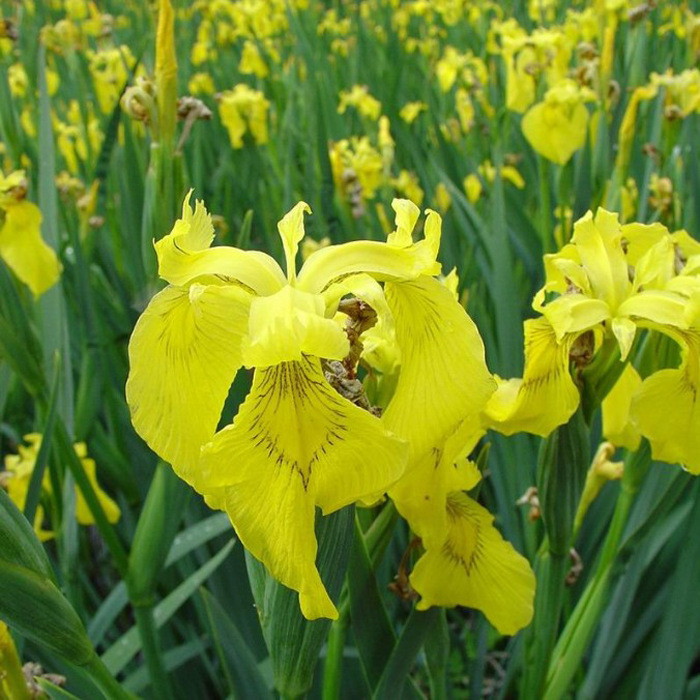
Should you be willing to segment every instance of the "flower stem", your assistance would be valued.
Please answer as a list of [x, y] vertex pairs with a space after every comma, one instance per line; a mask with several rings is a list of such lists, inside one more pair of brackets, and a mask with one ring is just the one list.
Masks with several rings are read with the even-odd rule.
[[609, 599], [610, 585], [613, 579], [614, 564], [630, 510], [640, 486], [650, 464], [651, 456], [648, 442], [644, 440], [637, 451], [628, 455], [621, 487], [613, 517], [595, 573], [587, 586], [557, 643], [550, 662], [543, 700], [556, 700], [564, 696], [570, 683], [580, 666], [581, 661]]
[[149, 605], [134, 605], [133, 609], [150, 678], [153, 697], [159, 700], [167, 700], [173, 696], [169, 680], [164, 666], [158, 638], [158, 634], [153, 615], [153, 607]]
[[332, 623], [328, 637], [326, 658], [324, 668], [322, 695], [322, 700], [335, 700], [340, 697], [340, 692], [342, 673], [342, 665], [346, 634], [349, 622], [349, 605], [342, 605], [339, 610], [339, 618]]

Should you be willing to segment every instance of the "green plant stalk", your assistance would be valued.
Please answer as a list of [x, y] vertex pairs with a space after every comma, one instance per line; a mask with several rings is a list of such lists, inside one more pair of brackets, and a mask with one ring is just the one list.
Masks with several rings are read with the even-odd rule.
[[339, 609], [339, 618], [332, 623], [327, 642], [326, 658], [324, 664], [322, 694], [322, 700], [335, 700], [340, 697], [342, 674], [343, 657], [346, 635], [349, 624], [349, 607], [347, 597]]
[[169, 678], [166, 672], [158, 638], [158, 633], [155, 623], [152, 605], [133, 605], [135, 620], [138, 628], [146, 663], [151, 681], [152, 696], [158, 700], [170, 700], [173, 696]]
[[546, 538], [536, 558], [534, 567], [537, 580], [533, 621], [527, 635], [525, 664], [522, 685], [522, 697], [541, 697], [546, 677], [547, 666], [557, 640], [557, 634], [565, 590], [564, 582], [570, 566], [568, 555], [555, 554], [549, 551]]
[[644, 441], [637, 452], [629, 454], [626, 460], [622, 483], [612, 520], [595, 573], [581, 597], [557, 643], [550, 662], [543, 700], [556, 700], [564, 695], [575, 674], [580, 667], [581, 660], [586, 650], [608, 601], [611, 582], [613, 578], [615, 561], [631, 507], [650, 463], [651, 457], [648, 443]]
[[[346, 635], [350, 620], [349, 616], [350, 604], [347, 585], [346, 581], [338, 607], [340, 617], [332, 624], [328, 638], [322, 692], [322, 700], [333, 700], [340, 697], [340, 687], [342, 672], [342, 664]], [[384, 507], [364, 534], [365, 542], [374, 568], [379, 563], [393, 532], [398, 516], [395, 506], [390, 500]]]

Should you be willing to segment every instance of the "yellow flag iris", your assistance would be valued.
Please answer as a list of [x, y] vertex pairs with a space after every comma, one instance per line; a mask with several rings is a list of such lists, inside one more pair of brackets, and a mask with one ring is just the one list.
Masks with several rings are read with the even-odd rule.
[[[23, 436], [28, 445], [19, 445], [17, 455], [9, 455], [5, 457], [5, 470], [1, 476], [0, 482], [19, 509], [24, 509], [34, 468], [41, 444], [42, 436], [36, 432]], [[95, 461], [88, 457], [86, 443], [75, 443], [74, 449], [81, 461], [84, 470], [110, 523], [115, 523], [119, 520], [121, 512], [118, 506], [100, 487], [97, 481]], [[76, 489], [76, 520], [83, 525], [92, 525], [95, 521], [81, 492]], [[34, 529], [40, 540], [45, 541], [54, 538], [54, 532], [44, 528], [45, 514], [44, 508], [39, 504], [35, 513]], [[42, 492], [48, 496], [52, 494], [52, 484], [47, 471], [42, 482]]]
[[700, 413], [696, 398], [700, 383], [700, 245], [684, 232], [671, 233], [661, 224], [644, 225], [636, 223], [620, 225], [617, 215], [599, 208], [595, 218], [590, 211], [575, 224], [571, 241], [558, 253], [545, 256], [546, 283], [534, 298], [533, 307], [543, 316], [525, 323], [526, 360], [523, 378], [500, 383], [485, 412], [485, 424], [507, 434], [523, 430], [544, 436], [569, 419], [578, 406], [580, 396], [570, 373], [571, 364], [587, 364], [604, 338], [616, 341], [622, 361], [628, 361], [639, 328], [664, 333], [677, 343], [683, 352], [680, 367], [655, 370], [642, 380], [631, 365], [625, 370], [603, 403], [604, 433], [615, 444], [635, 449], [642, 435], [650, 441], [653, 458], [680, 463], [693, 473], [700, 473]]
[[[280, 582], [299, 592], [302, 612], [308, 619], [338, 616], [316, 569], [315, 508], [327, 514], [351, 503], [376, 498], [397, 483], [409, 463], [417, 462], [468, 416], [478, 415], [494, 385], [483, 360], [483, 347], [476, 328], [450, 292], [437, 281], [441, 218], [429, 210], [424, 224], [425, 238], [414, 243], [412, 234], [420, 211], [408, 200], [395, 200], [396, 228], [386, 242], [360, 241], [325, 247], [310, 254], [297, 274], [296, 259], [309, 206], [300, 201], [278, 224], [286, 259], [286, 275], [274, 259], [260, 252], [210, 246], [214, 235], [210, 217], [200, 202], [192, 209], [188, 195], [172, 232], [156, 243], [159, 273], [170, 285], [154, 297], [137, 324], [129, 348], [131, 369], [126, 389], [134, 426], [148, 444], [214, 507], [226, 510], [243, 544]], [[375, 310], [394, 334], [401, 366], [395, 391], [381, 419], [330, 385], [332, 363], [352, 362], [350, 337], [335, 318], [341, 299], [349, 292]], [[236, 373], [243, 366], [255, 369], [252, 387], [232, 424], [216, 431], [223, 405]], [[435, 391], [437, 386], [457, 387], [447, 395]], [[380, 353], [374, 344], [375, 357], [391, 358], [391, 353]]]
[[0, 256], [20, 280], [29, 286], [36, 298], [56, 283], [60, 274], [60, 264], [55, 252], [41, 237], [41, 226], [42, 216], [38, 206], [25, 200], [27, 184], [24, 171], [15, 171], [5, 177], [0, 174], [0, 209], [4, 215], [4, 222], [0, 228]]

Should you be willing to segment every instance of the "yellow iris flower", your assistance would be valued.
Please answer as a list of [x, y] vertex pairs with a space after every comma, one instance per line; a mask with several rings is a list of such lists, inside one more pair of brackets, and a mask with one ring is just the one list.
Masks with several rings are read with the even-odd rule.
[[243, 138], [247, 130], [250, 132], [256, 144], [262, 145], [268, 142], [268, 128], [267, 119], [270, 104], [261, 91], [255, 90], [244, 84], [238, 84], [233, 89], [222, 92], [219, 99], [219, 110], [221, 121], [228, 131], [231, 144], [234, 149], [239, 149], [243, 147]]
[[587, 88], [582, 88], [571, 79], [562, 79], [548, 90], [543, 101], [532, 106], [524, 116], [522, 122], [523, 133], [535, 151], [556, 164], [563, 165], [569, 161], [575, 151], [582, 147], [585, 142], [589, 117], [585, 102], [595, 98], [594, 93]]
[[600, 208], [594, 218], [590, 211], [575, 224], [571, 242], [558, 253], [545, 256], [546, 283], [533, 300], [533, 308], [543, 316], [525, 322], [525, 369], [523, 378], [499, 382], [499, 388], [489, 402], [485, 416], [487, 424], [508, 435], [521, 430], [544, 436], [569, 419], [579, 405], [579, 391], [570, 374], [571, 361], [588, 362], [601, 338], [615, 339], [623, 362], [627, 359], [639, 328], [658, 331], [672, 338], [683, 349], [680, 368], [662, 369], [641, 380], [632, 368], [624, 371], [603, 405], [605, 435], [620, 445], [635, 448], [641, 435], [649, 439], [654, 459], [680, 463], [693, 473], [700, 473], [700, 414], [695, 397], [700, 386], [700, 245], [684, 232], [672, 234], [661, 224], [644, 225], [636, 223], [620, 225], [617, 215]]
[[[5, 459], [5, 470], [0, 481], [10, 497], [20, 510], [24, 509], [31, 479], [42, 440], [42, 436], [36, 432], [24, 436], [27, 446], [19, 445], [17, 455], [8, 455]], [[117, 523], [121, 514], [119, 507], [99, 486], [96, 476], [96, 464], [87, 454], [86, 443], [75, 443], [74, 448], [81, 461], [86, 474], [110, 523]], [[76, 519], [80, 525], [92, 525], [95, 521], [81, 492], [76, 488]], [[44, 510], [40, 504], [35, 514], [34, 529], [40, 540], [45, 541], [54, 538], [54, 531], [44, 529]], [[49, 496], [53, 490], [48, 472], [45, 472], [42, 484], [42, 491]]]
[[31, 289], [36, 298], [57, 282], [60, 273], [60, 264], [55, 252], [41, 237], [41, 226], [42, 216], [38, 206], [25, 200], [27, 185], [24, 171], [14, 171], [6, 177], [0, 174], [0, 209], [4, 214], [4, 222], [0, 230], [0, 256], [19, 279]]
[[[441, 216], [428, 210], [423, 239], [414, 243], [412, 235], [420, 211], [408, 200], [393, 200], [397, 226], [386, 242], [360, 241], [325, 247], [310, 254], [297, 275], [295, 262], [304, 231], [303, 215], [310, 207], [301, 201], [278, 224], [286, 259], [286, 275], [272, 258], [260, 252], [210, 246], [214, 235], [211, 219], [200, 201], [191, 209], [188, 195], [172, 232], [156, 243], [160, 274], [170, 285], [154, 297], [136, 325], [129, 348], [131, 369], [125, 393], [138, 434], [214, 507], [226, 510], [243, 544], [280, 582], [299, 592], [302, 612], [309, 619], [338, 616], [316, 569], [315, 508], [328, 514], [356, 501], [367, 501], [384, 493], [403, 475], [409, 460], [419, 459], [468, 415], [477, 414], [494, 386], [483, 360], [483, 347], [475, 327], [447, 289], [435, 277], [441, 269], [436, 260], [441, 234]], [[329, 367], [350, 358], [349, 337], [334, 319], [341, 299], [350, 293], [392, 320], [402, 363], [395, 390], [381, 419], [331, 387]], [[231, 425], [216, 429], [232, 381], [241, 366], [255, 368], [252, 387]], [[437, 386], [458, 386], [456, 392], [437, 393]]]

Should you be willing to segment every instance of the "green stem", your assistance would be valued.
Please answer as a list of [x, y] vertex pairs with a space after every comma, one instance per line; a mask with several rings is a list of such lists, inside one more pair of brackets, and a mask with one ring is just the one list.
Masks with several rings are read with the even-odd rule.
[[569, 557], [553, 554], [547, 549], [546, 542], [537, 557], [535, 564], [537, 583], [533, 621], [527, 634], [525, 667], [522, 684], [522, 696], [530, 698], [541, 697], [544, 686], [549, 660], [555, 645], [565, 590], [564, 582], [570, 566]]
[[348, 604], [341, 606], [339, 618], [331, 626], [328, 638], [326, 658], [324, 668], [322, 695], [322, 700], [335, 700], [340, 697], [343, 655], [346, 635], [349, 623]]
[[575, 674], [580, 667], [581, 661], [608, 601], [610, 587], [613, 577], [614, 565], [631, 507], [651, 461], [649, 443], [645, 440], [637, 451], [628, 455], [626, 462], [622, 485], [613, 517], [594, 576], [587, 586], [558, 641], [553, 653], [548, 672], [543, 700], [557, 700], [564, 696]]
[[149, 605], [134, 605], [133, 608], [151, 683], [153, 697], [159, 700], [168, 700], [173, 697], [168, 676], [164, 666], [158, 638], [158, 634], [153, 615], [153, 607]]
[[123, 689], [101, 660], [100, 657], [95, 654], [90, 662], [82, 667], [87, 673], [96, 686], [101, 690], [104, 697], [110, 700], [133, 700], [134, 696], [130, 693]]

